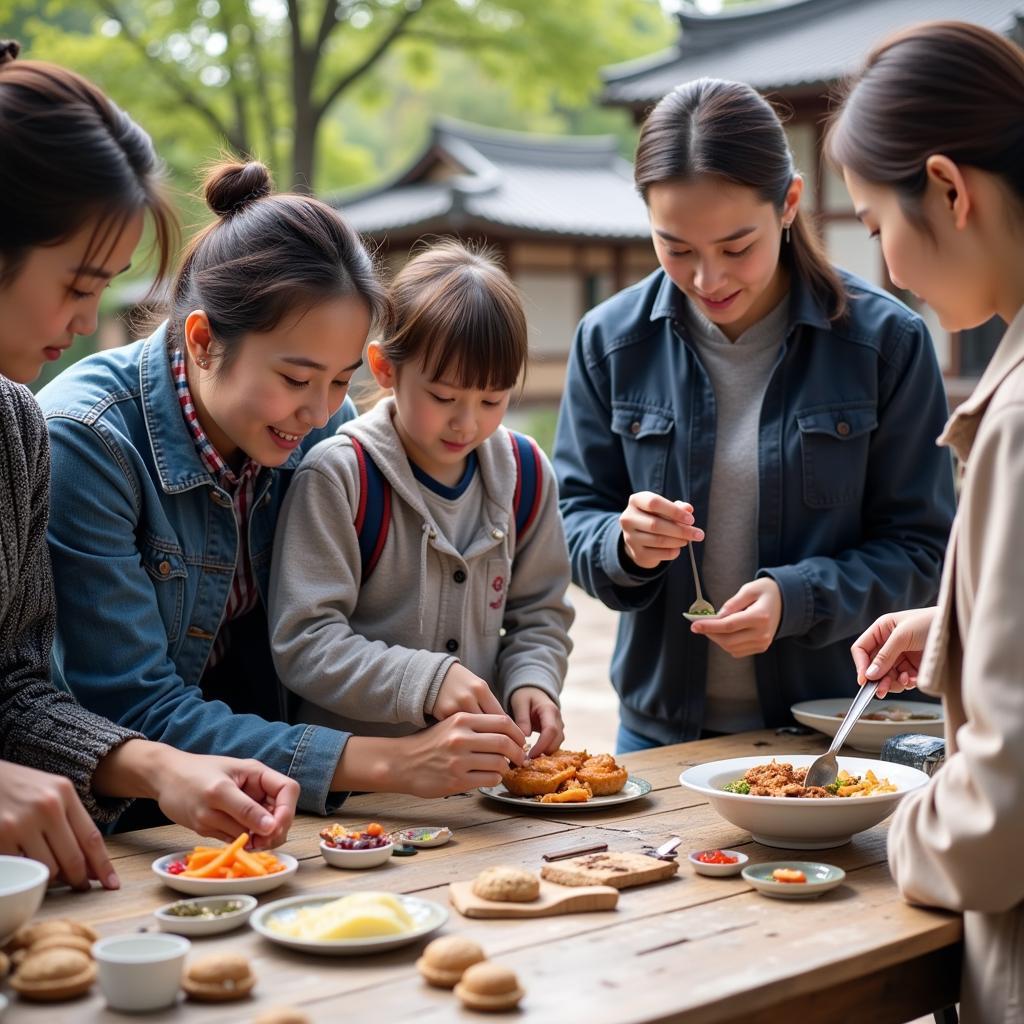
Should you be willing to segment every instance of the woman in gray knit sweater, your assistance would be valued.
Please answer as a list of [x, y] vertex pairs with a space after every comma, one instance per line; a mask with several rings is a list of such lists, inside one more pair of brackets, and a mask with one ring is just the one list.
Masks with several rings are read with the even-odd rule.
[[283, 842], [294, 814], [299, 785], [254, 760], [192, 755], [148, 740], [83, 709], [69, 694], [55, 689], [48, 678], [55, 620], [53, 584], [45, 537], [49, 496], [49, 450], [42, 412], [24, 384], [36, 377], [44, 361], [58, 358], [76, 335], [94, 332], [99, 298], [106, 282], [129, 265], [148, 211], [155, 225], [161, 277], [170, 260], [176, 221], [160, 186], [160, 166], [148, 136], [94, 86], [65, 69], [34, 62], [13, 63], [18, 45], [0, 40], [0, 376], [0, 852], [32, 856], [77, 888], [95, 878], [110, 889], [119, 885], [96, 823], [116, 819], [131, 797], [154, 797], [168, 817], [205, 835], [231, 839], [245, 829], [264, 847]]

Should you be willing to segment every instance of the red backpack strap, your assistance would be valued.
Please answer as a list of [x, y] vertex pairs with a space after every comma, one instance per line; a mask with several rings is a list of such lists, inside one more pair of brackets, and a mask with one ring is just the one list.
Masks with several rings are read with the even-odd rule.
[[357, 534], [361, 561], [361, 579], [363, 583], [372, 575], [387, 540], [391, 517], [391, 487], [363, 445], [353, 436], [348, 436], [357, 460], [359, 471], [359, 499], [354, 522]]
[[513, 500], [513, 510], [516, 527], [516, 537], [517, 545], [533, 523], [539, 510], [543, 483], [543, 466], [539, 448], [533, 439], [525, 435], [509, 430], [509, 435], [516, 467], [516, 483]]

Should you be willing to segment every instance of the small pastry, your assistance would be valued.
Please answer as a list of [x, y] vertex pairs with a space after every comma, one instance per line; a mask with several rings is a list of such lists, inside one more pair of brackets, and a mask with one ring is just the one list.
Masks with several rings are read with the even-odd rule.
[[530, 902], [537, 899], [540, 893], [540, 882], [536, 875], [516, 867], [500, 865], [482, 870], [473, 883], [472, 890], [475, 895], [483, 899], [501, 902]]
[[65, 949], [49, 949], [27, 956], [11, 979], [11, 986], [23, 999], [41, 1002], [62, 1001], [78, 997], [87, 992], [94, 982], [96, 975], [96, 965], [87, 955], [77, 950]]
[[83, 953], [92, 958], [92, 941], [82, 935], [71, 933], [64, 934], [58, 933], [43, 936], [22, 952], [24, 958], [49, 949], [72, 949]]
[[418, 970], [428, 983], [437, 987], [452, 989], [459, 981], [466, 969], [475, 964], [485, 960], [485, 955], [482, 949], [476, 942], [458, 935], [448, 935], [437, 939], [428, 944], [416, 964]]
[[91, 943], [97, 941], [99, 937], [98, 933], [89, 925], [78, 921], [68, 919], [64, 922], [69, 925], [74, 933], [85, 938]]
[[495, 1012], [513, 1009], [523, 997], [524, 993], [514, 972], [506, 967], [489, 961], [485, 961], [469, 967], [454, 989], [455, 993], [465, 1006], [474, 1010], [489, 1012]]
[[300, 1010], [290, 1007], [273, 1007], [261, 1013], [254, 1019], [253, 1024], [312, 1024], [311, 1018]]
[[62, 919], [55, 919], [46, 921], [32, 923], [23, 926], [17, 930], [9, 942], [7, 947], [8, 951], [15, 951], [29, 947], [43, 937], [56, 934], [74, 934], [75, 930], [69, 921]]
[[246, 998], [256, 982], [247, 958], [237, 954], [214, 954], [196, 961], [189, 966], [183, 981], [183, 987], [189, 996], [197, 1001], [210, 1002], [231, 1001]]

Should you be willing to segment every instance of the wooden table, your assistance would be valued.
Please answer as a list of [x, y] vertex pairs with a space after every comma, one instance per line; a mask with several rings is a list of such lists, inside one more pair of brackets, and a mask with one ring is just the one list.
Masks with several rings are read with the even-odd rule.
[[[639, 1024], [643, 1022], [836, 1022], [860, 1019], [876, 1024], [898, 1024], [956, 1001], [962, 926], [959, 916], [911, 907], [901, 902], [885, 865], [885, 823], [820, 856], [848, 871], [845, 885], [811, 902], [764, 899], [739, 878], [697, 877], [685, 862], [673, 880], [623, 891], [617, 910], [520, 921], [463, 919], [453, 910], [444, 931], [478, 939], [488, 954], [514, 969], [527, 993], [515, 1020], [548, 1024]], [[633, 773], [653, 783], [650, 797], [603, 811], [567, 812], [556, 807], [521, 812], [473, 793], [429, 801], [393, 794], [352, 797], [338, 818], [352, 826], [376, 819], [389, 828], [447, 823], [456, 834], [452, 843], [360, 873], [327, 868], [316, 846], [322, 819], [301, 815], [284, 850], [301, 859], [299, 871], [289, 884], [260, 898], [261, 903], [306, 892], [337, 893], [375, 888], [415, 894], [447, 906], [447, 883], [472, 877], [485, 866], [504, 863], [539, 869], [542, 854], [590, 842], [607, 842], [610, 849], [634, 850], [680, 834], [683, 851], [711, 847], [741, 847], [754, 861], [779, 859], [779, 852], [756, 844], [676, 782], [682, 769], [720, 757], [820, 752], [825, 746], [820, 737], [778, 737], [767, 731], [646, 751], [623, 758]], [[260, 1009], [276, 1005], [301, 1006], [315, 1022], [383, 1021], [438, 1022], [486, 1018], [461, 1009], [453, 994], [424, 985], [413, 966], [423, 944], [361, 958], [311, 957], [285, 950], [244, 929], [224, 936], [193, 940], [192, 955], [232, 949], [250, 955], [259, 981], [252, 999], [215, 1007], [184, 1002], [172, 1010], [146, 1016], [149, 1021], [252, 1021]], [[154, 857], [191, 846], [195, 837], [176, 826], [115, 836], [109, 844], [123, 884], [120, 892], [56, 893], [46, 898], [40, 917], [71, 916], [91, 923], [104, 935], [155, 926], [149, 912], [176, 897], [149, 872]], [[127, 1016], [107, 1011], [97, 988], [83, 1001], [36, 1007], [13, 999], [5, 1024], [124, 1022]]]

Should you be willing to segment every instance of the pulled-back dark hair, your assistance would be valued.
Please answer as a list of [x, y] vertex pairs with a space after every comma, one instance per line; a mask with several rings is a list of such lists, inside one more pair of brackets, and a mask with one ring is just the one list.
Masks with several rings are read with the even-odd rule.
[[514, 386], [525, 365], [528, 349], [527, 322], [518, 290], [490, 251], [446, 239], [416, 254], [396, 276], [390, 289], [395, 311], [394, 327], [381, 340], [382, 351], [395, 366], [420, 360], [429, 379], [440, 380], [450, 368], [459, 387], [501, 391]]
[[185, 318], [195, 309], [206, 312], [213, 338], [219, 343], [219, 368], [222, 372], [234, 359], [245, 334], [271, 332], [285, 317], [333, 299], [356, 296], [366, 303], [372, 319], [382, 325], [390, 320], [390, 302], [359, 236], [334, 208], [308, 195], [274, 194], [270, 173], [262, 163], [254, 162], [224, 162], [210, 169], [205, 182], [205, 198], [218, 218], [198, 234], [187, 250], [173, 287], [168, 333], [169, 345], [182, 347]]
[[49, 63], [14, 60], [20, 50], [16, 42], [0, 40], [0, 287], [14, 278], [30, 249], [62, 243], [91, 222], [96, 221], [83, 264], [104, 261], [129, 221], [140, 211], [150, 212], [155, 228], [155, 247], [159, 257], [157, 281], [165, 275], [176, 247], [178, 233], [176, 217], [163, 187], [163, 168], [148, 134], [94, 85], [73, 72]]
[[[750, 189], [781, 213], [796, 171], [783, 126], [772, 106], [750, 86], [737, 82], [704, 78], [681, 84], [658, 103], [644, 122], [638, 143], [634, 168], [635, 185], [646, 203], [651, 185], [666, 183], [690, 183], [707, 176]], [[827, 259], [818, 236], [799, 210], [791, 226], [791, 243], [783, 246], [781, 260], [805, 284], [834, 321], [846, 312], [847, 296], [838, 275]]]
[[920, 202], [927, 184], [926, 160], [941, 153], [957, 164], [974, 167], [1001, 176], [1017, 200], [1024, 201], [1024, 52], [1010, 41], [978, 25], [952, 21], [924, 23], [890, 36], [869, 54], [862, 69], [840, 90], [840, 105], [834, 113], [826, 137], [826, 154], [834, 164], [852, 171], [867, 182], [894, 188], [909, 220], [926, 229]]

